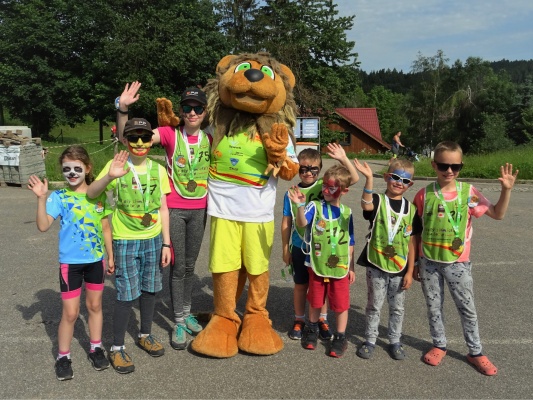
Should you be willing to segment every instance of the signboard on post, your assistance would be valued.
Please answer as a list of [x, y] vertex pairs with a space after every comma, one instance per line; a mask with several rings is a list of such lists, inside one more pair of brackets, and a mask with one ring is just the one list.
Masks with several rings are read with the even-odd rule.
[[[320, 119], [317, 117], [298, 117], [296, 123], [294, 130], [294, 134], [297, 141], [297, 155], [302, 149], [311, 147], [320, 151]], [[306, 139], [317, 139], [310, 141], [311, 140], [304, 141]], [[299, 142], [298, 139], [305, 139]]]

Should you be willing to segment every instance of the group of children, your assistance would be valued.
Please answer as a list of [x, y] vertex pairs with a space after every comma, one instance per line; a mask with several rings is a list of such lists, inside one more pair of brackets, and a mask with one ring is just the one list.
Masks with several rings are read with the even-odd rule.
[[[436, 145], [432, 166], [437, 176], [436, 181], [419, 190], [411, 203], [403, 195], [413, 185], [414, 167], [410, 160], [392, 159], [384, 178], [387, 186], [384, 193], [376, 193], [373, 188], [373, 173], [368, 164], [353, 160], [354, 167], [366, 178], [361, 198], [364, 219], [369, 221], [369, 231], [364, 248], [356, 263], [365, 267], [368, 297], [365, 315], [365, 338], [355, 354], [364, 359], [371, 359], [376, 345], [382, 305], [387, 298], [389, 310], [388, 333], [388, 352], [393, 359], [401, 360], [407, 357], [401, 341], [405, 293], [415, 280], [421, 282], [426, 302], [433, 346], [423, 357], [424, 362], [432, 366], [438, 366], [446, 354], [446, 339], [443, 320], [444, 286], [448, 286], [459, 313], [468, 350], [467, 361], [484, 375], [496, 375], [497, 369], [482, 352], [474, 301], [470, 256], [473, 216], [477, 218], [485, 214], [494, 219], [502, 219], [505, 215], [518, 170], [513, 173], [513, 164], [505, 164], [500, 171], [501, 194], [497, 203], [493, 205], [474, 186], [457, 180], [463, 165], [461, 148], [457, 143], [446, 141]], [[350, 208], [341, 203], [341, 198], [359, 178], [341, 148], [336, 150], [331, 144], [328, 148], [329, 156], [342, 162], [325, 171], [323, 180], [319, 175], [322, 164], [319, 151], [307, 149], [299, 153], [300, 183], [290, 188], [285, 197], [282, 226], [283, 262], [291, 264], [294, 276], [294, 300], [295, 320], [288, 337], [301, 341], [305, 349], [316, 349], [318, 337], [327, 341], [332, 337], [327, 320], [327, 304], [336, 315], [336, 332], [327, 352], [331, 357], [342, 357], [347, 347], [345, 332], [348, 318], [349, 300], [349, 286], [355, 281], [353, 251], [354, 246], [352, 214]], [[309, 304], [308, 319], [304, 315], [306, 298]]]
[[[411, 203], [403, 195], [413, 184], [414, 168], [411, 162], [401, 159], [392, 160], [384, 177], [387, 186], [384, 194], [373, 191], [373, 172], [367, 164], [349, 160], [340, 145], [328, 144], [327, 154], [341, 163], [330, 168], [319, 178], [322, 165], [320, 152], [307, 148], [298, 155], [300, 183], [291, 187], [284, 197], [282, 228], [283, 261], [293, 267], [295, 287], [293, 296], [295, 317], [289, 338], [302, 341], [303, 348], [315, 350], [319, 339], [331, 341], [328, 351], [331, 357], [341, 357], [347, 349], [346, 330], [350, 305], [350, 286], [355, 282], [354, 261], [354, 228], [351, 208], [341, 203], [342, 196], [359, 180], [358, 171], [366, 178], [361, 199], [364, 219], [370, 221], [367, 241], [356, 263], [366, 267], [367, 295], [365, 339], [355, 354], [366, 359], [372, 357], [378, 335], [381, 308], [386, 297], [389, 305], [388, 339], [390, 356], [398, 361], [406, 357], [401, 341], [405, 292], [415, 280], [420, 281], [426, 300], [433, 346], [422, 359], [429, 365], [437, 366], [446, 354], [446, 339], [443, 322], [444, 284], [448, 285], [459, 312], [469, 352], [467, 360], [485, 375], [494, 375], [498, 371], [482, 352], [473, 297], [470, 251], [472, 230], [471, 217], [485, 214], [494, 219], [503, 219], [517, 174], [509, 163], [500, 168], [501, 196], [494, 206], [472, 185], [456, 181], [462, 166], [462, 150], [455, 142], [441, 142], [435, 149], [432, 164], [438, 179], [419, 191]], [[119, 119], [119, 131], [128, 150], [117, 153], [94, 180], [89, 155], [82, 146], [70, 146], [58, 158], [68, 187], [54, 191], [48, 198], [48, 182], [31, 175], [28, 186], [38, 198], [37, 227], [46, 232], [57, 217], [61, 217], [59, 236], [59, 273], [63, 310], [58, 332], [58, 354], [55, 366], [57, 380], [73, 378], [70, 351], [75, 322], [79, 314], [82, 281], [86, 283], [86, 304], [89, 315], [90, 347], [88, 358], [96, 370], [106, 369], [111, 364], [118, 373], [131, 373], [136, 368], [125, 350], [125, 336], [134, 301], [139, 298], [140, 324], [137, 345], [155, 358], [164, 354], [164, 346], [151, 333], [157, 292], [162, 289], [162, 268], [170, 265], [173, 257], [183, 259], [178, 276], [171, 277], [173, 308], [176, 325], [171, 342], [174, 349], [185, 349], [187, 333], [198, 333], [202, 328], [190, 313], [190, 283], [183, 283], [185, 268], [191, 277], [198, 251], [188, 258], [171, 248], [189, 234], [184, 224], [172, 237], [169, 208], [183, 209], [183, 200], [202, 200], [206, 193], [197, 186], [203, 182], [201, 173], [194, 179], [194, 166], [202, 161], [190, 151], [192, 130], [198, 150], [207, 151], [210, 139], [203, 143], [198, 115], [204, 114], [205, 95], [185, 91], [180, 108], [188, 121], [175, 141], [170, 140], [171, 133], [159, 128], [153, 131], [149, 122], [141, 118]], [[114, 274], [117, 296], [113, 318], [113, 343], [107, 358], [102, 345], [102, 296], [106, 274]], [[154, 140], [168, 146], [167, 159], [188, 164], [189, 168], [182, 171], [190, 181], [186, 188], [171, 184], [169, 178], [179, 171], [170, 164], [168, 170], [146, 157]], [[175, 220], [193, 220], [202, 235], [205, 224], [205, 202], [185, 213], [176, 212]], [[137, 88], [126, 86], [119, 105], [128, 106], [138, 99]], [[336, 332], [332, 335], [327, 319], [328, 306], [335, 314]], [[180, 206], [168, 206], [172, 185]], [[106, 191], [112, 192], [115, 206], [113, 211], [107, 200]], [[176, 156], [178, 146], [184, 147], [187, 160]], [[112, 213], [112, 232], [107, 217]], [[310, 308], [305, 318], [306, 299]]]

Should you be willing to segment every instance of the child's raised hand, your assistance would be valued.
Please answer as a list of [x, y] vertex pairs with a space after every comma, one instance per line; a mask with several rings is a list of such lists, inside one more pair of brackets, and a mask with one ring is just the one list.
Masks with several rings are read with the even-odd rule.
[[302, 193], [298, 187], [298, 186], [295, 185], [290, 188], [288, 192], [288, 196], [291, 201], [295, 203], [304, 203], [306, 202], [306, 198], [305, 194]]
[[515, 181], [519, 171], [518, 169], [513, 173], [513, 165], [506, 162], [505, 166], [501, 166], [500, 169], [500, 175], [502, 175], [498, 179], [501, 183], [502, 188], [505, 189], [512, 189], [515, 183]]
[[342, 146], [336, 143], [329, 143], [327, 146], [327, 154], [332, 158], [338, 161], [340, 161], [346, 157], [346, 153]]
[[371, 167], [370, 168], [366, 161], [362, 164], [356, 159], [353, 161], [355, 168], [365, 176], [366, 178], [374, 176], [373, 175], [373, 173]]
[[138, 90], [140, 89], [141, 83], [137, 81], [135, 81], [130, 84], [126, 83], [124, 90], [120, 96], [120, 105], [127, 106], [131, 105], [132, 104], [138, 100], [139, 98]]
[[46, 178], [45, 177], [42, 183], [40, 179], [40, 178], [35, 175], [31, 175], [28, 180], [28, 189], [32, 190], [37, 197], [42, 197], [47, 195], [48, 189], [48, 182]]
[[119, 178], [125, 175], [129, 172], [130, 168], [124, 169], [124, 167], [128, 161], [129, 153], [123, 150], [114, 155], [113, 161], [111, 162], [108, 174], [110, 178], [114, 179]]

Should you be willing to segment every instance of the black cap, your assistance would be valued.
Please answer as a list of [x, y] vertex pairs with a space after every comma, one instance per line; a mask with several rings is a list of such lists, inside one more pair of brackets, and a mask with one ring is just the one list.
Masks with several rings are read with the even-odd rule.
[[180, 103], [182, 104], [186, 101], [191, 100], [196, 101], [203, 105], [207, 105], [207, 99], [205, 94], [201, 89], [192, 87], [193, 88], [187, 88], [182, 94]]
[[125, 137], [128, 133], [133, 134], [137, 131], [139, 130], [146, 131], [152, 133], [153, 133], [152, 130], [151, 125], [146, 119], [140, 118], [132, 118], [127, 121], [125, 125], [124, 132]]

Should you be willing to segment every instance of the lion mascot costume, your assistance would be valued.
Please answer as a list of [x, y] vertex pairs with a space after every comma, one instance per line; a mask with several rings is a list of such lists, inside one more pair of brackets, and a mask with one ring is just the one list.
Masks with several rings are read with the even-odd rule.
[[[208, 186], [208, 210], [211, 220], [209, 267], [213, 280], [214, 311], [209, 322], [190, 345], [198, 353], [217, 358], [228, 358], [237, 354], [239, 350], [256, 355], [272, 355], [283, 349], [283, 341], [274, 330], [266, 307], [269, 285], [269, 262], [274, 236], [274, 209], [278, 177], [290, 181], [298, 172], [293, 131], [296, 121], [296, 107], [292, 91], [296, 82], [293, 73], [266, 53], [224, 56], [217, 65], [215, 79], [210, 80], [204, 89], [208, 98], [207, 112], [214, 130]], [[158, 98], [158, 114], [160, 125], [176, 123], [169, 100]], [[236, 311], [236, 304], [243, 291], [247, 279], [249, 283], [245, 310], [242, 322]]]

